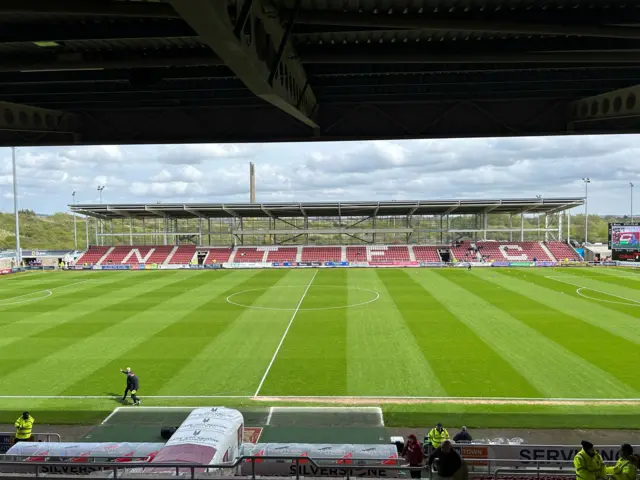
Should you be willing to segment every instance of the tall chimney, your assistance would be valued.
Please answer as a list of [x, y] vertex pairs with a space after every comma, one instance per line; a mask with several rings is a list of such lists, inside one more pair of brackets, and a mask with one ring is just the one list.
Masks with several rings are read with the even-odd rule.
[[254, 165], [251, 161], [250, 164], [250, 203], [256, 203], [256, 199], [255, 180], [255, 169]]

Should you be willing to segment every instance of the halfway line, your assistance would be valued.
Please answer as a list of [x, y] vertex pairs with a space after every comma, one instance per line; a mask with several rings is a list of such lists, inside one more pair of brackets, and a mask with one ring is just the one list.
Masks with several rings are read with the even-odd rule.
[[316, 270], [305, 290], [302, 295], [298, 304], [286, 328], [280, 341], [268, 366], [264, 374], [254, 395], [254, 397], [257, 397], [262, 387], [275, 360], [292, 324], [301, 306], [303, 301], [317, 274], [319, 270]]

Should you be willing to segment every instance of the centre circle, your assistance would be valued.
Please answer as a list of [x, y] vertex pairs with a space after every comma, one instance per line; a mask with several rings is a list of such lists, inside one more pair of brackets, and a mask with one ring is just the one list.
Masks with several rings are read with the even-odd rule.
[[[348, 304], [325, 307], [309, 308], [305, 308], [302, 306], [289, 308], [271, 307], [267, 307], [243, 303], [240, 297], [244, 294], [251, 292], [270, 290], [276, 288], [296, 288], [300, 289], [304, 286], [289, 285], [291, 286], [276, 286], [250, 289], [240, 291], [227, 296], [226, 301], [231, 304], [241, 307], [264, 310], [287, 311], [315, 311], [339, 309], [361, 306], [369, 304], [378, 300], [380, 295], [377, 291], [369, 289], [356, 287], [332, 286], [325, 285], [313, 286], [308, 287], [304, 295], [312, 294], [313, 290], [324, 289], [346, 289], [364, 292], [368, 294], [366, 299], [362, 301]], [[296, 299], [300, 302], [300, 296]]]

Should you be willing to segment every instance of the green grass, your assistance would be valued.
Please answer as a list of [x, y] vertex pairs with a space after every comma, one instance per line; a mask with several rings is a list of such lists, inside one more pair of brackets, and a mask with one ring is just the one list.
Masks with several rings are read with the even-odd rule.
[[[95, 423], [119, 405], [110, 397], [123, 391], [124, 376], [118, 370], [129, 365], [139, 374], [144, 405], [194, 405], [266, 406], [252, 397], [265, 377], [258, 395], [273, 397], [434, 397], [628, 399], [640, 399], [640, 285], [638, 272], [624, 269], [476, 269], [472, 271], [449, 269], [357, 269], [36, 273], [0, 278], [0, 422], [13, 422], [20, 411], [31, 409], [40, 423]], [[639, 405], [576, 405], [465, 403], [416, 403], [404, 404], [381, 402], [389, 426], [424, 426], [440, 421], [477, 427], [640, 428]], [[330, 400], [304, 398], [304, 404], [324, 404]], [[179, 398], [188, 396], [231, 396], [240, 398]], [[281, 398], [277, 404], [288, 405], [294, 400]]]

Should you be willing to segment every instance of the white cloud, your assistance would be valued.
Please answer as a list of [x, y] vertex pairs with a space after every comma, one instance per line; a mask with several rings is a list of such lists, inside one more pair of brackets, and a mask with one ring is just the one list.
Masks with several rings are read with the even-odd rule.
[[[131, 146], [18, 148], [18, 168], [21, 208], [28, 208], [44, 213], [65, 210], [75, 189], [77, 203], [92, 203], [98, 200], [97, 185], [107, 185], [102, 197], [105, 203], [142, 202], [248, 202], [249, 160], [256, 164], [258, 201], [379, 200], [449, 198], [505, 198], [543, 196], [582, 196], [585, 189], [580, 177], [589, 176], [593, 182], [589, 187], [591, 212], [626, 213], [629, 208], [629, 181], [640, 183], [640, 145], [638, 136], [595, 136], [591, 137], [569, 137], [358, 142], [338, 143], [239, 145]], [[11, 149], [0, 149], [0, 194], [6, 198], [11, 192]], [[11, 202], [2, 202], [0, 208], [11, 210]]]

